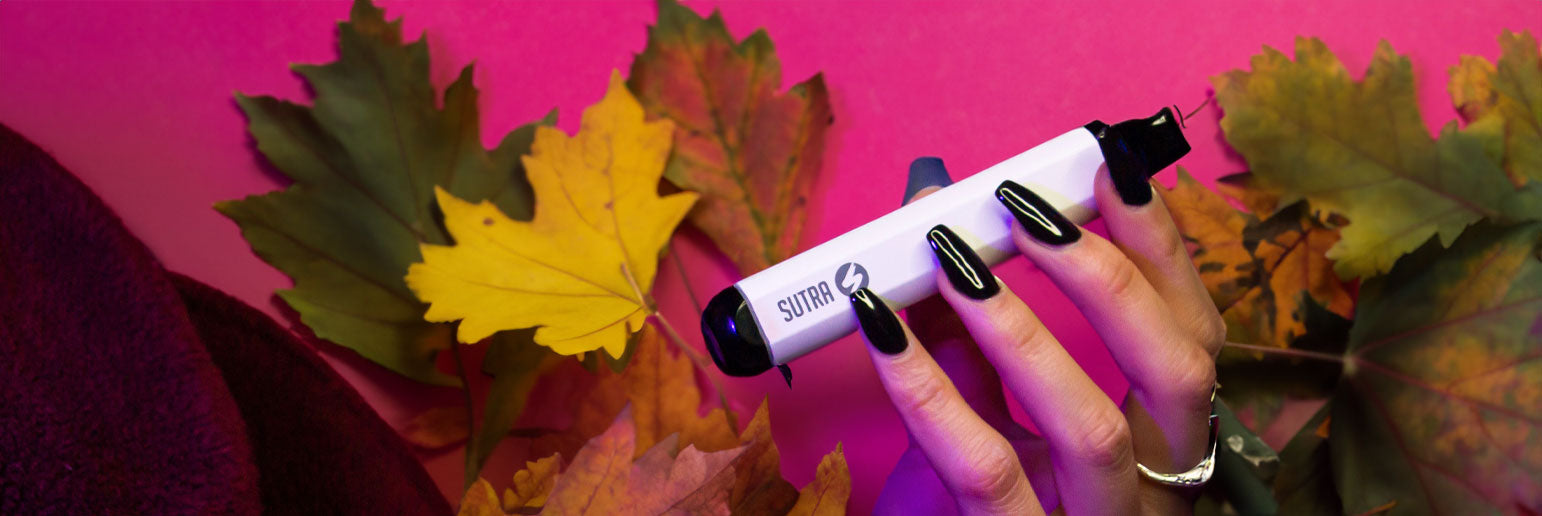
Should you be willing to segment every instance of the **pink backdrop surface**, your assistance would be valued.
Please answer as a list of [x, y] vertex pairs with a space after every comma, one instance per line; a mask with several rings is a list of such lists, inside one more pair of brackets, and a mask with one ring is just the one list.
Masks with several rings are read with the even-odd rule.
[[[1448, 69], [1465, 53], [1497, 58], [1500, 29], [1542, 31], [1542, 3], [1488, 0], [1453, 3], [1384, 1], [955, 3], [947, 2], [690, 2], [701, 12], [720, 7], [736, 38], [764, 26], [776, 44], [786, 86], [823, 70], [830, 87], [835, 118], [803, 242], [811, 247], [896, 207], [910, 159], [922, 155], [942, 156], [959, 179], [1091, 119], [1113, 120], [1147, 115], [1163, 105], [1195, 106], [1208, 95], [1210, 76], [1245, 65], [1263, 44], [1289, 50], [1296, 35], [1321, 36], [1359, 76], [1380, 38], [1413, 58], [1427, 123], [1433, 128], [1455, 117], [1444, 89]], [[7, 2], [0, 4], [0, 120], [37, 142], [96, 190], [171, 269], [191, 275], [282, 319], [273, 290], [289, 286], [289, 280], [254, 256], [234, 225], [210, 209], [213, 202], [280, 189], [286, 182], [263, 167], [231, 97], [235, 91], [309, 101], [300, 81], [286, 65], [329, 61], [335, 57], [335, 23], [347, 17], [346, 2]], [[611, 69], [627, 70], [656, 11], [650, 1], [625, 2], [385, 3], [389, 17], [403, 16], [409, 38], [427, 31], [435, 83], [442, 88], [464, 64], [475, 62], [485, 143], [557, 106], [563, 129], [573, 131], [581, 108], [601, 98]], [[860, 339], [846, 338], [795, 363], [796, 387], [790, 390], [773, 374], [751, 379], [720, 378], [742, 415], [768, 397], [785, 476], [800, 486], [811, 479], [820, 457], [842, 441], [854, 477], [853, 511], [867, 512], [906, 441], [901, 424], [877, 382]], [[1034, 293], [1028, 301], [1096, 380], [1114, 397], [1127, 386], [1089, 326], [1043, 277], [1019, 258], [997, 270], [1017, 291]], [[320, 350], [390, 423], [399, 427], [420, 410], [459, 399], [453, 391], [420, 388], [332, 345]], [[1205, 181], [1246, 168], [1220, 141], [1218, 110], [1209, 109], [1187, 125], [1194, 151], [1180, 163]], [[695, 295], [702, 301], [737, 278], [699, 233], [685, 231], [676, 240]], [[656, 293], [668, 317], [690, 328], [697, 318], [677, 268], [663, 263]], [[459, 451], [421, 455], [447, 497], [459, 497]], [[518, 443], [506, 443], [489, 475], [509, 475], [521, 454]]]

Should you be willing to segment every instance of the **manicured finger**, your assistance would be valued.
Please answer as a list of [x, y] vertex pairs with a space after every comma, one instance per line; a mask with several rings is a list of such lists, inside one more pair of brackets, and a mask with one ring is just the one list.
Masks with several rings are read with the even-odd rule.
[[966, 514], [1042, 514], [1042, 510], [1015, 452], [1006, 439], [971, 410], [948, 378], [894, 313], [869, 289], [859, 289], [850, 298], [880, 380], [909, 431], [943, 483], [955, 497], [960, 512]]
[[1136, 441], [1136, 459], [1146, 466], [1169, 472], [1178, 464], [1198, 461], [1208, 434], [1206, 430], [1210, 393], [1215, 373], [1213, 359], [1188, 330], [1178, 323], [1166, 303], [1136, 265], [1120, 249], [1098, 235], [1078, 229], [1046, 202], [1024, 186], [1008, 181], [996, 193], [1017, 219], [1012, 236], [1018, 248], [1064, 292], [1088, 319], [1131, 384], [1131, 397], [1143, 410], [1132, 412], [1142, 417], [1130, 419], [1131, 428], [1144, 437]]
[[996, 280], [984, 263], [956, 233], [944, 226], [938, 226], [927, 234], [942, 269], [937, 282], [943, 298], [953, 307], [982, 351], [1050, 445], [1061, 503], [1071, 514], [1132, 514], [1139, 511], [1131, 432], [1119, 408], [1081, 369], [1021, 299]]
[[[956, 314], [936, 295], [913, 304], [904, 310], [909, 327], [949, 378], [972, 409], [991, 426], [1010, 440], [1016, 437], [1027, 437], [1029, 433], [1012, 419], [1001, 388], [1001, 381], [969, 336]], [[950, 185], [952, 181], [941, 159], [934, 157], [920, 157], [910, 163], [904, 204], [908, 204]], [[1042, 496], [1044, 486], [1036, 484]]]
[[1108, 230], [1110, 240], [1123, 251], [1166, 303], [1177, 322], [1189, 332], [1201, 346], [1213, 355], [1218, 353], [1225, 338], [1226, 328], [1190, 259], [1187, 249], [1161, 196], [1153, 195], [1144, 204], [1132, 205], [1125, 203], [1105, 166], [1097, 174], [1095, 182], [1095, 196]]

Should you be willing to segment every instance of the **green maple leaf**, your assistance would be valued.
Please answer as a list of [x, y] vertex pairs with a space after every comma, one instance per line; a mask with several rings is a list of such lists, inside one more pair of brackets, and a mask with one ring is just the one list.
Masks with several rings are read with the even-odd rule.
[[781, 69], [769, 36], [761, 29], [736, 44], [718, 13], [705, 19], [673, 0], [658, 1], [658, 22], [650, 28], [647, 48], [633, 61], [628, 84], [649, 115], [675, 121], [674, 147], [664, 176], [677, 186], [702, 194], [689, 216], [690, 222], [702, 230], [747, 275], [787, 258], [797, 249], [809, 189], [820, 168], [825, 130], [833, 120], [823, 76], [818, 74], [780, 94]]
[[1483, 224], [1468, 229], [1448, 250], [1430, 243], [1399, 261], [1389, 274], [1364, 282], [1346, 357], [1345, 373], [1332, 400], [1329, 442], [1333, 478], [1347, 514], [1359, 514], [1392, 504], [1392, 513], [1425, 514], [1513, 513], [1542, 502], [1542, 393], [1542, 260], [1537, 256], [1542, 223], [1504, 228]]
[[1400, 257], [1437, 235], [1442, 245], [1450, 245], [1466, 227], [1484, 218], [1504, 223], [1542, 219], [1542, 187], [1534, 182], [1517, 191], [1495, 158], [1503, 143], [1499, 132], [1486, 127], [1462, 132], [1453, 121], [1441, 130], [1439, 138], [1430, 138], [1418, 109], [1410, 61], [1381, 42], [1364, 79], [1357, 82], [1319, 39], [1298, 38], [1295, 60], [1269, 47], [1252, 60], [1252, 71], [1235, 70], [1213, 78], [1217, 99], [1226, 112], [1221, 124], [1228, 142], [1243, 155], [1263, 186], [1281, 192], [1280, 207], [1305, 197], [1314, 210], [1342, 215], [1350, 221], [1326, 256], [1335, 260], [1335, 271], [1342, 277], [1367, 277], [1386, 271]]
[[535, 128], [526, 125], [508, 134], [491, 152], [481, 146], [476, 94], [469, 65], [447, 89], [440, 109], [429, 76], [428, 48], [424, 39], [403, 45], [399, 20], [387, 22], [381, 9], [361, 0], [353, 6], [349, 21], [339, 24], [340, 58], [330, 64], [294, 66], [316, 93], [310, 108], [271, 97], [236, 95], [262, 155], [295, 182], [284, 190], [216, 204], [216, 209], [237, 223], [256, 254], [294, 280], [294, 288], [277, 292], [317, 336], [354, 350], [370, 360], [418, 381], [453, 386], [458, 380], [435, 369], [435, 353], [454, 344], [450, 326], [423, 321], [424, 306], [405, 285], [403, 277], [411, 263], [420, 261], [419, 242], [447, 244], [448, 236], [435, 220], [433, 188], [437, 185], [466, 200], [492, 199], [507, 215], [529, 219], [532, 199], [519, 157], [528, 151]]

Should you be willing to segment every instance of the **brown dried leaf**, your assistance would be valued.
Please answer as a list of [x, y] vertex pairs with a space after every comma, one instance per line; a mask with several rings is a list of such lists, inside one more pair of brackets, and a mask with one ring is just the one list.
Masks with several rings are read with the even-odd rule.
[[851, 478], [841, 445], [837, 444], [835, 450], [825, 456], [818, 467], [815, 480], [801, 489], [797, 503], [789, 514], [799, 516], [824, 516], [845, 515], [846, 505], [851, 493]]
[[623, 373], [617, 374], [607, 370], [598, 371], [598, 379], [588, 390], [579, 390], [569, 402], [574, 404], [574, 422], [567, 430], [539, 438], [532, 444], [534, 456], [545, 456], [556, 452], [570, 457], [590, 438], [603, 432], [624, 406], [631, 404], [636, 426], [638, 454], [670, 434], [679, 433], [681, 445], [694, 445], [703, 450], [715, 451], [737, 446], [739, 439], [723, 408], [715, 408], [702, 417], [698, 415], [702, 394], [696, 383], [694, 367], [689, 358], [667, 349], [668, 344], [652, 325], [645, 325], [636, 344], [635, 354]]
[[544, 506], [560, 475], [559, 471], [562, 461], [560, 455], [554, 455], [535, 461], [527, 462], [525, 469], [515, 473], [512, 486], [504, 491], [502, 503], [502, 507], [505, 512], [518, 514], [529, 513]]

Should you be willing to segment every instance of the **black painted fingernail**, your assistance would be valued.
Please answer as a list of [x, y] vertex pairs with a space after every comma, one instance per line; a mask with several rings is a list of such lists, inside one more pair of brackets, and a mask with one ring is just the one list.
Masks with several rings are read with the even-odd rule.
[[927, 237], [945, 274], [954, 288], [969, 297], [978, 300], [990, 298], [1000, 291], [999, 284], [985, 263], [961, 238], [945, 225], [937, 225], [928, 232]]
[[902, 200], [902, 204], [909, 202], [914, 195], [924, 188], [934, 186], [945, 187], [953, 183], [941, 159], [934, 157], [922, 157], [914, 160], [909, 167], [909, 174]]
[[852, 293], [849, 298], [855, 312], [862, 331], [873, 347], [886, 354], [892, 355], [900, 353], [906, 349], [908, 341], [899, 320], [893, 311], [886, 306], [878, 296], [865, 287]]
[[1122, 201], [1128, 206], [1143, 206], [1151, 201], [1153, 194], [1147, 176], [1137, 170], [1126, 167], [1114, 167], [1110, 166], [1109, 169], [1114, 186]]
[[1063, 245], [1077, 241], [1081, 235], [1080, 229], [1046, 201], [1024, 186], [1008, 179], [1000, 184], [996, 191], [996, 198], [1008, 208], [1015, 218], [1031, 236], [1043, 243], [1051, 245]]

